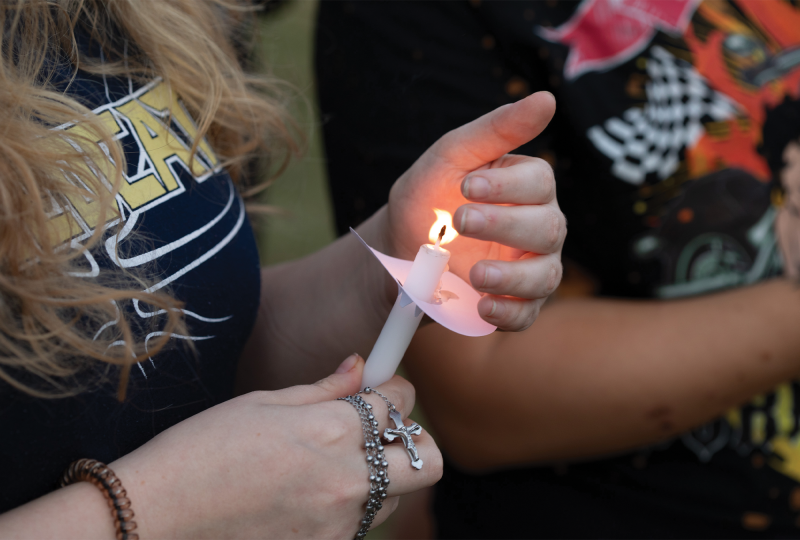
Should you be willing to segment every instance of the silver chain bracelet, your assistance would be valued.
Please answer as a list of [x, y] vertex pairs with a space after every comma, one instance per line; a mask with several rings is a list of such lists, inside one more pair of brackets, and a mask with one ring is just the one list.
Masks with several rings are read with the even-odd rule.
[[379, 392], [367, 388], [353, 395], [337, 399], [346, 401], [355, 407], [360, 417], [365, 441], [366, 457], [369, 473], [370, 490], [366, 508], [366, 512], [354, 540], [360, 540], [365, 537], [377, 513], [382, 507], [383, 501], [387, 496], [387, 487], [390, 481], [387, 472], [388, 464], [384, 455], [384, 448], [381, 443], [377, 420], [372, 412], [373, 407], [357, 394], [374, 392], [382, 397], [390, 411], [396, 411], [394, 405], [384, 396]]

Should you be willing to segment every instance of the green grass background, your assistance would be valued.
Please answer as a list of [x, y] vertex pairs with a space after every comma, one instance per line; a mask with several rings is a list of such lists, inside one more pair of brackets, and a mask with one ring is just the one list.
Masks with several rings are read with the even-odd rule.
[[313, 72], [313, 31], [317, 0], [293, 0], [260, 17], [260, 42], [259, 59], [265, 71], [292, 84], [298, 93], [291, 110], [308, 139], [308, 147], [302, 157], [293, 160], [289, 167], [264, 193], [262, 201], [280, 209], [283, 213], [259, 219], [257, 225], [262, 264], [273, 264], [302, 257], [325, 246], [335, 238], [333, 216], [326, 176]]

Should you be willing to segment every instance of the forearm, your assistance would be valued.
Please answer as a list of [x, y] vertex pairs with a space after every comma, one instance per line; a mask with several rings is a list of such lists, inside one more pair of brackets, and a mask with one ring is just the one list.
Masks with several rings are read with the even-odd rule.
[[0, 538], [9, 539], [54, 538], [80, 538], [88, 540], [96, 539], [103, 540], [116, 537], [110, 510], [101, 492], [89, 483], [82, 482], [63, 489], [60, 489], [13, 510], [0, 515]]
[[783, 280], [700, 298], [669, 302], [644, 302], [601, 300], [562, 301], [543, 311], [537, 323], [523, 334], [497, 333], [483, 339], [463, 338], [433, 326], [420, 332], [406, 357], [406, 366], [438, 434], [443, 448], [462, 465], [478, 468], [596, 456], [654, 443], [700, 424], [800, 373], [800, 332], [796, 332], [800, 314], [800, 293], [792, 283]]
[[[240, 388], [258, 387], [295, 385], [298, 380], [316, 381], [330, 374], [342, 360], [357, 350], [366, 354], [373, 344], [390, 309], [393, 282], [372, 255], [351, 234], [310, 258], [265, 271], [259, 317], [243, 361], [246, 369], [240, 371]], [[239, 413], [196, 427], [211, 411], [206, 411], [169, 429], [141, 448], [108, 465], [120, 479], [131, 500], [141, 538], [220, 537], [235, 529], [253, 525], [254, 519], [224, 519], [230, 513], [256, 506], [250, 517], [263, 514], [262, 510], [280, 506], [267, 496], [247, 497], [245, 502], [223, 497], [224, 505], [219, 502], [220, 491], [213, 481], [244, 468], [235, 464], [238, 457], [257, 454], [251, 444], [263, 452], [292, 438], [270, 436], [268, 441], [257, 438], [270, 431], [270, 418], [259, 404], [256, 422], [242, 426], [243, 415]], [[53, 492], [0, 516], [0, 539], [56, 538], [105, 539], [116, 537], [112, 515], [101, 491], [89, 483], [81, 482]], [[366, 241], [380, 249], [384, 247], [374, 224], [367, 223], [361, 230]], [[204, 462], [228, 464], [221, 473], [204, 475]], [[269, 470], [283, 470], [275, 465], [275, 455], [289, 455], [280, 449], [263, 459]], [[240, 485], [233, 480], [224, 485], [239, 491]], [[185, 434], [204, 434], [202, 443]], [[231, 400], [211, 410], [233, 407]], [[274, 492], [277, 499], [285, 495], [278, 485]], [[208, 434], [213, 427], [223, 429], [223, 434]], [[283, 511], [291, 514], [300, 504]], [[353, 393], [353, 384], [345, 393]]]
[[[366, 357], [374, 344], [396, 296], [397, 286], [389, 275], [353, 234], [342, 237], [324, 249], [303, 259], [263, 269], [261, 300], [257, 322], [239, 365], [238, 392], [260, 389], [274, 389], [316, 381], [331, 373], [342, 360], [355, 351]], [[388, 250], [383, 234], [384, 208], [357, 229], [368, 245], [384, 252]]]
[[[203, 520], [193, 514], [194, 509], [187, 501], [190, 497], [181, 491], [181, 486], [187, 486], [186, 478], [196, 479], [191, 475], [181, 476], [181, 471], [175, 466], [159, 467], [165, 460], [151, 453], [151, 449], [141, 449], [108, 464], [124, 487], [134, 513], [132, 520], [138, 525], [134, 532], [142, 538], [177, 538]], [[0, 515], [0, 538], [7, 539], [56, 538], [72, 538], [105, 540], [116, 537], [117, 532], [111, 510], [105, 497], [100, 489], [88, 482], [77, 482], [63, 488], [55, 490], [26, 504]], [[183, 465], [191, 464], [192, 460], [177, 456], [177, 461]], [[176, 458], [174, 451], [170, 458]]]

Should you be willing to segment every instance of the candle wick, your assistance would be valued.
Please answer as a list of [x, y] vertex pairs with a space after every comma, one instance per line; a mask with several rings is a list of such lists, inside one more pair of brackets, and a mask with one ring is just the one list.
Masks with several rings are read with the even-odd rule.
[[443, 225], [441, 229], [437, 239], [435, 243], [435, 247], [438, 248], [440, 247], [440, 244], [445, 234], [446, 229], [446, 225]]

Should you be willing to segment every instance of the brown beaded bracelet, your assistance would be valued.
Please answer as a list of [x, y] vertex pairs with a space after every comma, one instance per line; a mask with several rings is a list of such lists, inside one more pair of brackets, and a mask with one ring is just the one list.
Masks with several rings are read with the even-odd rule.
[[104, 464], [96, 460], [90, 459], [82, 459], [72, 463], [65, 472], [62, 478], [60, 486], [63, 487], [81, 481], [90, 482], [102, 491], [109, 505], [117, 532], [116, 540], [139, 540], [138, 534], [132, 533], [137, 527], [136, 521], [132, 521], [135, 512], [130, 508], [131, 502], [127, 495], [126, 490], [122, 487], [121, 482], [116, 476], [113, 471]]

